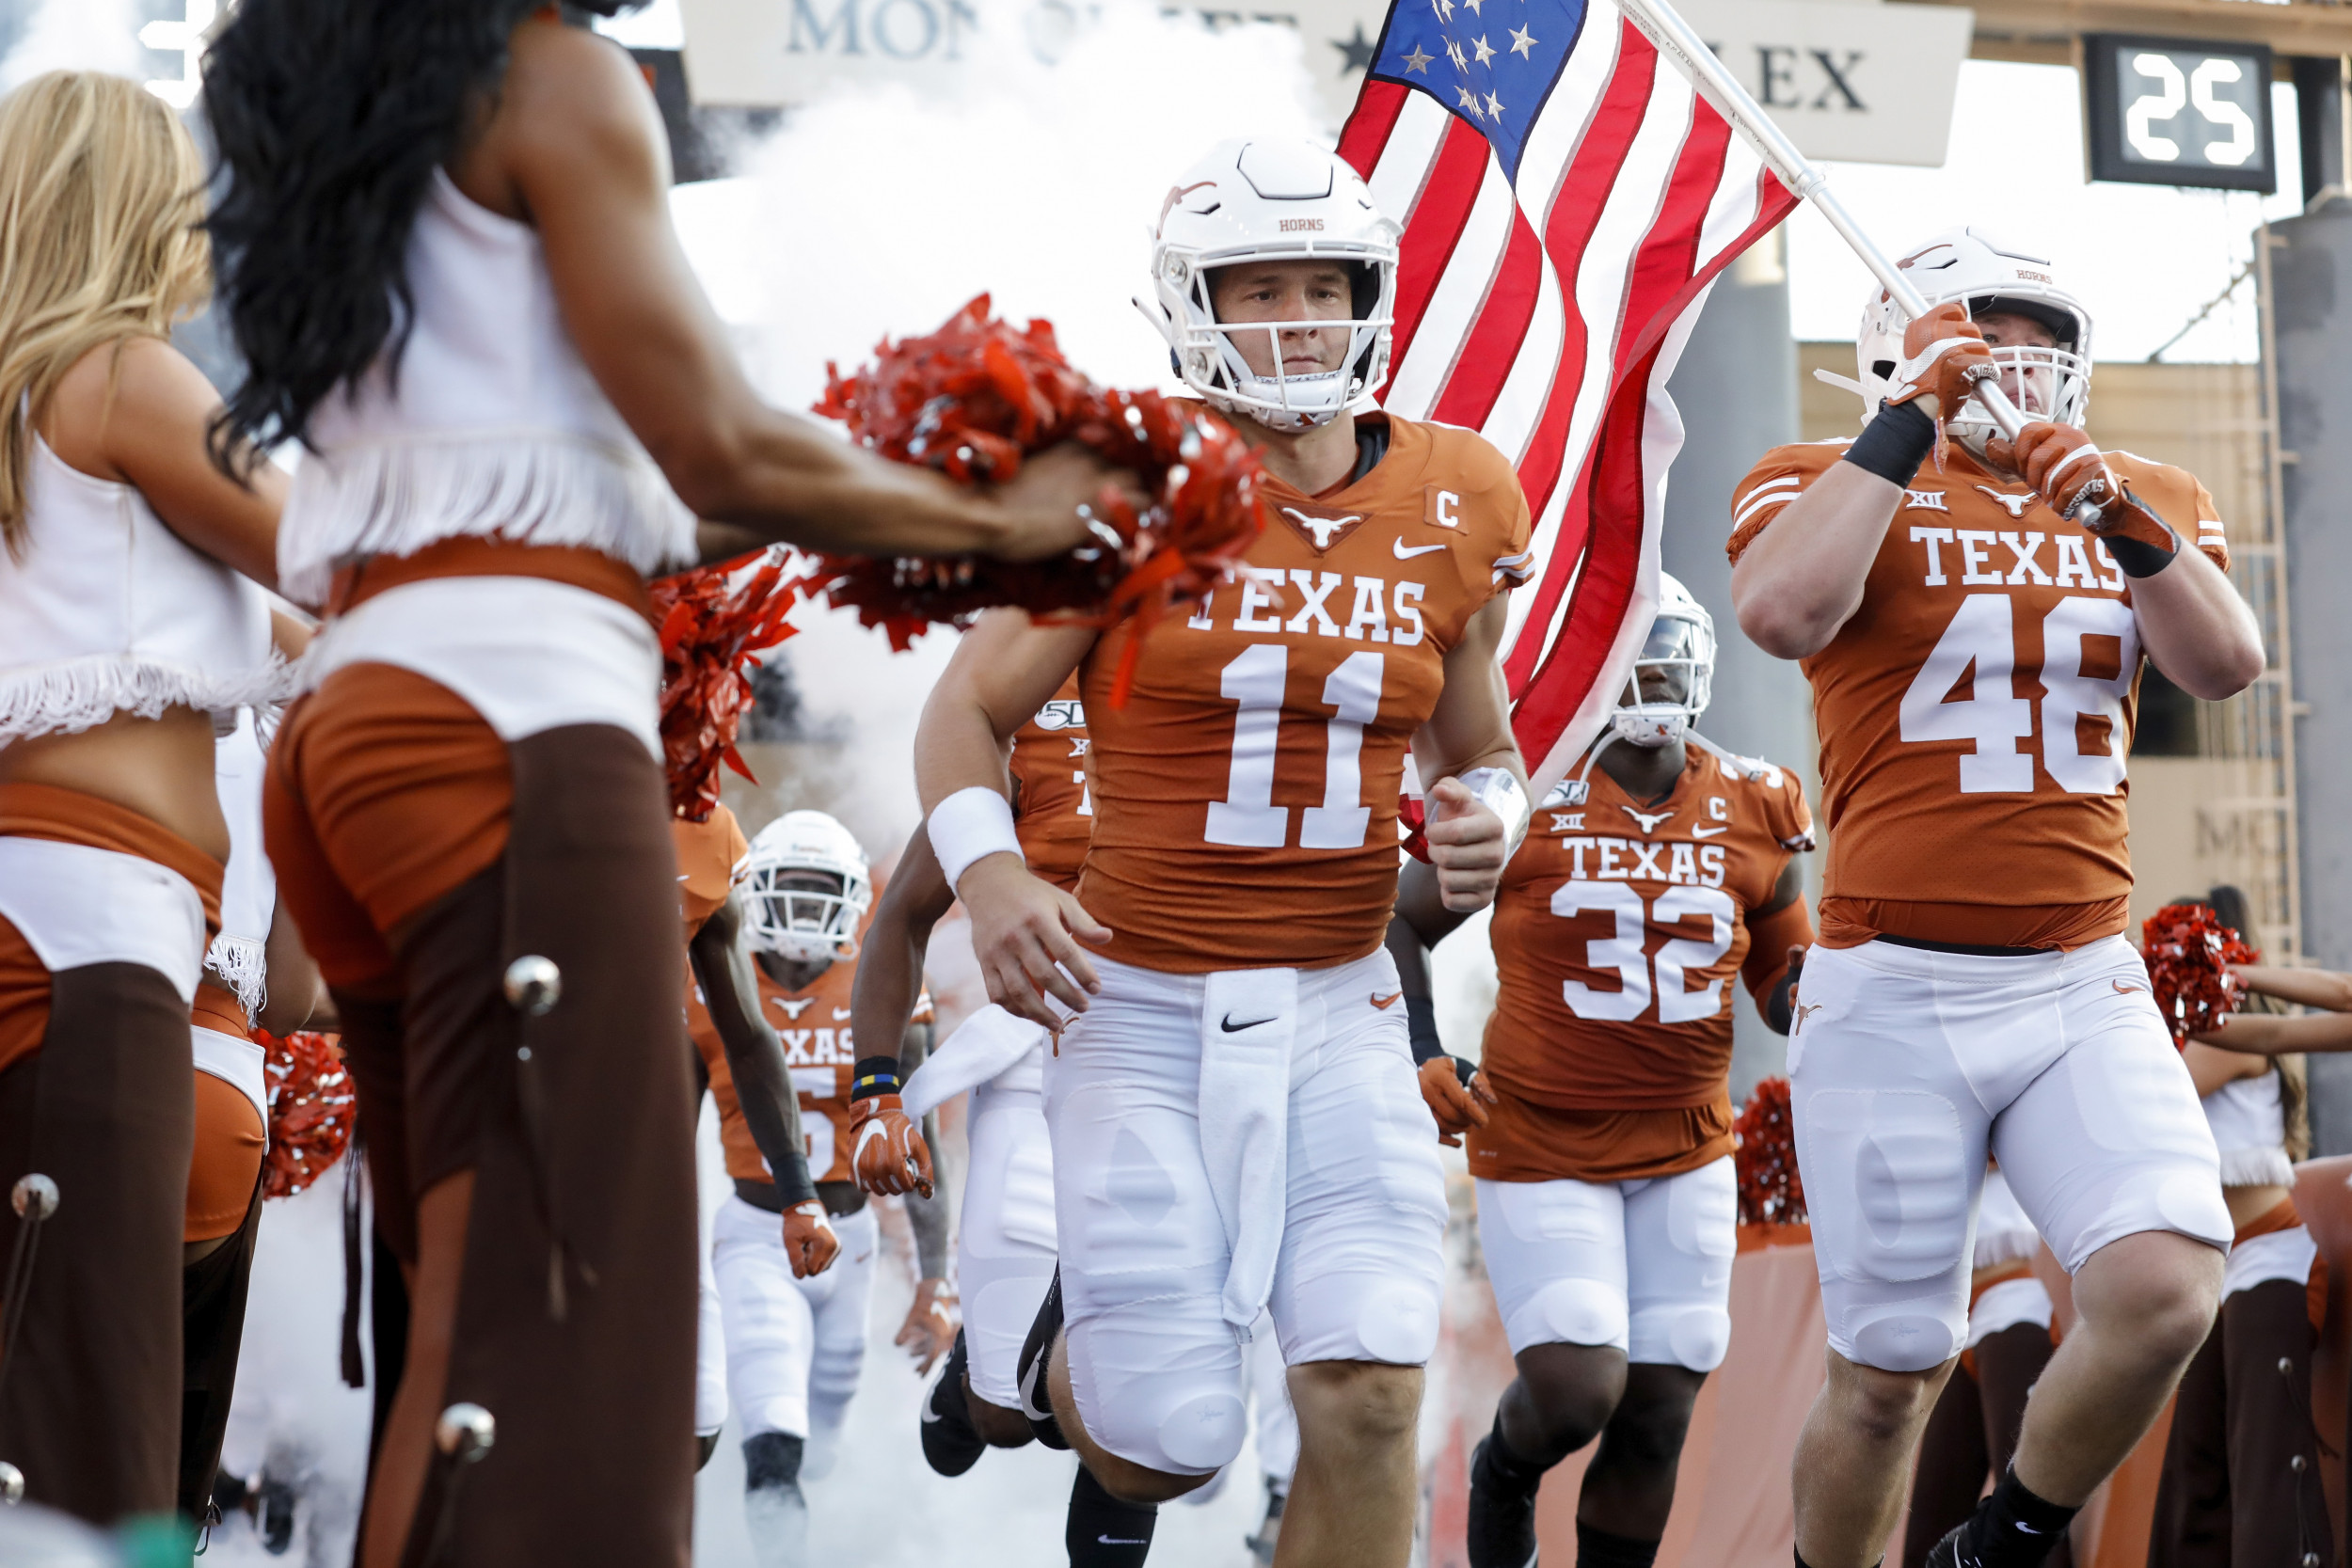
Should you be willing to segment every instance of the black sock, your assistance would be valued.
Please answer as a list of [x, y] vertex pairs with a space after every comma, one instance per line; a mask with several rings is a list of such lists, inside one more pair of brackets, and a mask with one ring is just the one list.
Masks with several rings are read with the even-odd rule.
[[1963, 1548], [1981, 1568], [2039, 1568], [2062, 1537], [2078, 1509], [2058, 1505], [2036, 1496], [2020, 1481], [2012, 1468], [2006, 1473], [1968, 1523]]
[[1639, 1540], [1619, 1535], [1589, 1526], [1580, 1519], [1576, 1526], [1578, 1543], [1577, 1568], [1652, 1568], [1661, 1544], [1659, 1540]]
[[[1811, 1568], [1802, 1557], [1801, 1552], [1793, 1553], [1795, 1568]], [[1872, 1565], [1872, 1568], [1883, 1568], [1884, 1560], [1883, 1558]]]
[[1072, 1568], [1142, 1568], [1148, 1556], [1156, 1518], [1156, 1506], [1125, 1503], [1112, 1497], [1084, 1465], [1079, 1466], [1068, 1506], [1065, 1541]]
[[1511, 1447], [1504, 1435], [1502, 1414], [1499, 1409], [1493, 1426], [1481, 1449], [1481, 1463], [1486, 1473], [1485, 1480], [1501, 1490], [1521, 1497], [1532, 1495], [1539, 1485], [1548, 1466], [1525, 1458]]

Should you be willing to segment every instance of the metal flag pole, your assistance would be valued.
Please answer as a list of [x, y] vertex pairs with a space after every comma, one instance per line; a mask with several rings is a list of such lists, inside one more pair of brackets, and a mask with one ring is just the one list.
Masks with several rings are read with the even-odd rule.
[[[1666, 0], [1617, 0], [1625, 15], [1724, 116], [1794, 194], [1816, 208], [1911, 319], [1926, 313], [1926, 302], [1909, 279], [1874, 244], [1828, 186], [1827, 175], [1809, 162]], [[2026, 421], [1994, 378], [1977, 382], [1975, 392], [2004, 436], [2014, 440]]]

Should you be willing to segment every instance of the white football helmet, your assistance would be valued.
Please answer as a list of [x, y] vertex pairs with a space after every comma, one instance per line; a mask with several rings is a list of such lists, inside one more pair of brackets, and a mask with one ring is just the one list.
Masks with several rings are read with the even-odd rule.
[[[2051, 261], [1975, 227], [1947, 230], [1911, 250], [1901, 264], [1931, 308], [1953, 301], [1963, 302], [1972, 317], [1998, 311], [2024, 315], [2042, 323], [2058, 340], [2056, 348], [2013, 346], [1994, 348], [1992, 356], [2003, 372], [2001, 385], [2026, 418], [2082, 427], [2087, 414], [2091, 361], [2091, 319], [2080, 302], [2057, 285]], [[1867, 299], [1856, 348], [1865, 423], [1877, 413], [1881, 401], [1897, 391], [1891, 378], [1903, 355], [1905, 316], [1883, 291], [1874, 287]], [[1948, 433], [1979, 456], [1986, 439], [1997, 433], [1979, 401], [1973, 399], [1947, 419]]]
[[[1610, 718], [1615, 737], [1646, 749], [1665, 746], [1683, 739], [1709, 703], [1717, 643], [1709, 613], [1673, 576], [1660, 573], [1660, 605], [1625, 692]], [[1645, 698], [1642, 684], [1645, 672], [1655, 673], [1651, 697]]]
[[855, 957], [860, 926], [872, 899], [869, 861], [858, 842], [836, 819], [819, 811], [790, 811], [767, 826], [753, 839], [742, 886], [749, 948], [802, 963]]
[[[1168, 190], [1156, 229], [1152, 258], [1154, 299], [1135, 302], [1168, 341], [1176, 374], [1213, 405], [1289, 432], [1321, 425], [1379, 388], [1388, 373], [1401, 227], [1375, 210], [1363, 181], [1336, 155], [1303, 138], [1222, 141]], [[1325, 259], [1343, 261], [1354, 279], [1351, 320], [1219, 325], [1211, 299], [1212, 274], [1224, 267], [1251, 261]], [[1275, 334], [1284, 328], [1348, 328], [1352, 339], [1341, 368], [1321, 373], [1285, 374], [1277, 355], [1275, 374], [1262, 378], [1249, 370], [1232, 340], [1239, 333]]]

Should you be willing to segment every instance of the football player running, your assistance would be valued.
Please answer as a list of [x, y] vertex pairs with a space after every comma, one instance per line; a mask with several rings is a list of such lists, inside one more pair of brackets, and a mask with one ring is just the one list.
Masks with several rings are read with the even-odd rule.
[[747, 1514], [756, 1560], [764, 1568], [797, 1568], [806, 1560], [806, 1507], [801, 1478], [822, 1475], [862, 1370], [878, 1229], [865, 1195], [850, 1177], [850, 1101], [855, 1050], [849, 1006], [858, 935], [872, 896], [866, 856], [845, 828], [822, 812], [794, 811], [777, 819], [754, 838], [741, 895], [763, 1020], [780, 1036], [799, 1101], [808, 1169], [840, 1250], [830, 1269], [819, 1255], [788, 1254], [780, 1217], [786, 1198], [754, 1138], [708, 1010], [697, 1000], [690, 1010], [690, 1028], [709, 1074], [734, 1192], [714, 1218], [712, 1259], [722, 1304], [728, 1397], [743, 1433]]
[[[1529, 809], [1496, 659], [1507, 586], [1526, 572], [1529, 515], [1509, 462], [1471, 432], [1355, 411], [1385, 375], [1399, 232], [1343, 163], [1311, 143], [1224, 142], [1169, 190], [1153, 244], [1154, 315], [1182, 377], [1261, 448], [1269, 523], [1239, 569], [1188, 617], [1113, 635], [1003, 613], [980, 620], [930, 699], [916, 759], [931, 846], [968, 911], [992, 1000], [1050, 1027], [1055, 1001], [1079, 1014], [1045, 1064], [1044, 1108], [1054, 1152], [1060, 1274], [1039, 1323], [1054, 1420], [1106, 1490], [1132, 1502], [1160, 1502], [1201, 1485], [1243, 1442], [1242, 1338], [1268, 1306], [1286, 1360], [1302, 1448], [1278, 1553], [1282, 1564], [1403, 1564], [1413, 1539], [1415, 1413], [1438, 1323], [1445, 1196], [1382, 938], [1396, 890], [1396, 803], [1407, 742], [1432, 789], [1431, 855], [1448, 905], [1470, 911], [1486, 904]], [[1001, 745], [1076, 670], [1090, 727], [1094, 832], [1074, 897], [1026, 870], [1005, 796]], [[1130, 651], [1132, 691], [1110, 699]]]
[[[1867, 303], [1857, 353], [1867, 422], [1857, 438], [1775, 449], [1734, 492], [1733, 592], [1741, 628], [1768, 653], [1800, 661], [1814, 689], [1830, 847], [1818, 942], [1805, 966], [1789, 1053], [1795, 1130], [1806, 1184], [1832, 1354], [1794, 1464], [1797, 1557], [1814, 1568], [1862, 1568], [1877, 1560], [1897, 1519], [1909, 1455], [1964, 1336], [1972, 1225], [1989, 1143], [2019, 1203], [2072, 1275], [2077, 1319], [2031, 1394], [2010, 1469], [1930, 1563], [2013, 1568], [2041, 1563], [2074, 1514], [2160, 1412], [2213, 1321], [2231, 1230], [2214, 1142], [2127, 941], [2126, 768], [2142, 656], [2195, 698], [2222, 700], [2249, 684], [2265, 661], [2253, 617], [2224, 577], [2226, 540], [2205, 490], [2185, 471], [2093, 446], [2085, 430], [2091, 318], [2040, 261], [1963, 228], [1938, 236], [1905, 260], [1931, 309], [1908, 325], [1880, 293]], [[1999, 436], [1970, 391], [1993, 375], [2029, 421], [2013, 441]]]
[[1425, 1095], [1449, 1140], [1467, 1134], [1486, 1265], [1518, 1370], [1472, 1463], [1467, 1545], [1472, 1568], [1520, 1568], [1534, 1559], [1535, 1493], [1545, 1471], [1597, 1437], [1600, 1445], [1583, 1479], [1577, 1528], [1582, 1568], [1648, 1568], [1665, 1527], [1682, 1443], [1700, 1386], [1726, 1353], [1737, 1209], [1729, 1087], [1735, 980], [1745, 984], [1768, 1027], [1788, 1033], [1792, 958], [1813, 939], [1794, 856], [1813, 847], [1810, 817], [1797, 779], [1772, 764], [1732, 755], [1691, 729], [1708, 703], [1716, 643], [1710, 616], [1675, 578], [1661, 574], [1658, 610], [1621, 705], [1576, 774], [1549, 793], [1503, 876], [1491, 933], [1501, 984], [1475, 1079], [1438, 1047], [1422, 952], [1465, 918], [1442, 907], [1427, 867], [1407, 867], [1390, 940], [1406, 986]]

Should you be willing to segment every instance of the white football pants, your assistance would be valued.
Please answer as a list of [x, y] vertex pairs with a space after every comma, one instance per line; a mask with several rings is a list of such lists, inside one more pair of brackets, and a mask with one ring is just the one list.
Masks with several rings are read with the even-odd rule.
[[1020, 1353], [1051, 1281], [1057, 1259], [1053, 1155], [1036, 1072], [1017, 1068], [972, 1091], [968, 1128], [970, 1161], [958, 1240], [958, 1267], [963, 1311], [968, 1372], [972, 1392], [982, 1401], [1008, 1409], [1019, 1408], [1017, 1367]]
[[697, 1340], [693, 1429], [698, 1437], [710, 1436], [723, 1430], [728, 1411], [726, 1380], [727, 1363], [721, 1297], [711, 1260], [711, 1247], [699, 1248]]
[[812, 1453], [835, 1434], [858, 1386], [866, 1346], [867, 1313], [879, 1233], [872, 1205], [833, 1222], [841, 1247], [831, 1268], [810, 1279], [795, 1279], [783, 1243], [781, 1219], [731, 1196], [721, 1205], [714, 1221], [713, 1264], [723, 1306], [727, 1391], [744, 1438], [775, 1432], [806, 1439]]
[[1720, 1365], [1728, 1347], [1730, 1275], [1737, 1245], [1737, 1196], [1733, 1160], [1729, 1156], [1670, 1177], [1606, 1183], [1561, 1180], [1535, 1182], [1477, 1181], [1478, 1219], [1482, 1250], [1512, 1353], [1548, 1342], [1613, 1347], [1637, 1363], [1672, 1364], [1706, 1373]]
[[1943, 954], [1874, 942], [1851, 949], [1812, 948], [1800, 989], [1803, 1013], [1788, 1041], [1792, 1107], [1831, 1346], [1849, 1360], [1892, 1371], [1926, 1370], [1955, 1355], [1964, 1343], [1977, 1206], [1989, 1145], [2020, 1205], [2070, 1274], [2107, 1243], [2142, 1231], [2175, 1231], [2226, 1251], [2233, 1234], [2219, 1187], [2217, 1152], [2188, 1075], [2153, 1004], [2140, 956], [2119, 935], [2067, 953], [2008, 957]]
[[[1231, 1315], [1269, 1309], [1288, 1365], [1336, 1359], [1422, 1365], [1438, 1338], [1446, 1204], [1433, 1121], [1417, 1089], [1393, 962], [1381, 952], [1324, 970], [1171, 975], [1097, 958], [1103, 989], [1045, 1064], [1045, 1113], [1052, 1135], [1066, 1338], [1073, 1392], [1086, 1429], [1110, 1452], [1165, 1473], [1204, 1475], [1231, 1462], [1244, 1442], [1243, 1345]], [[1234, 1064], [1224, 1038], [1277, 1034], [1287, 1043], [1287, 1097], [1278, 1053]], [[1263, 1300], [1235, 1307], [1233, 1294], [1259, 1294], [1234, 1266], [1237, 1255], [1264, 1264]], [[1258, 1175], [1234, 1184], [1237, 1164]]]

